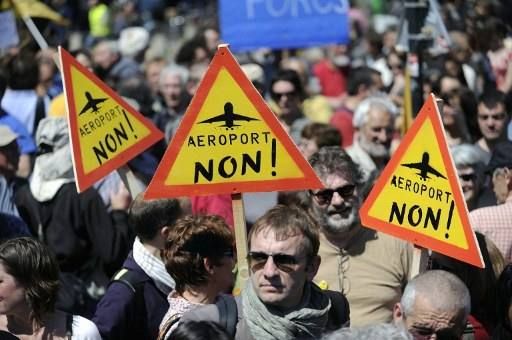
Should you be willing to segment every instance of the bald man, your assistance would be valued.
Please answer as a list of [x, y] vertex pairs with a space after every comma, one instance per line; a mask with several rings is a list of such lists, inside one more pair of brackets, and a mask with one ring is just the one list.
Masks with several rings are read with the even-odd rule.
[[442, 270], [431, 270], [417, 276], [407, 284], [400, 302], [395, 305], [393, 312], [394, 323], [398, 326], [407, 329], [415, 339], [429, 339], [435, 335], [438, 339], [442, 336], [449, 338], [460, 339], [465, 328], [471, 305], [469, 291], [463, 282], [453, 274]]

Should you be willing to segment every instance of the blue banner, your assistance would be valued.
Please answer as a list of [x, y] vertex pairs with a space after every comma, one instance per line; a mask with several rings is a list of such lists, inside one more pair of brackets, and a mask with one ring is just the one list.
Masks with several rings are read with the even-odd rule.
[[297, 48], [324, 45], [334, 43], [348, 43], [349, 39], [348, 0], [219, 0], [221, 35], [223, 42], [230, 44], [230, 49], [234, 51], [243, 51], [266, 47], [275, 49], [290, 48]]

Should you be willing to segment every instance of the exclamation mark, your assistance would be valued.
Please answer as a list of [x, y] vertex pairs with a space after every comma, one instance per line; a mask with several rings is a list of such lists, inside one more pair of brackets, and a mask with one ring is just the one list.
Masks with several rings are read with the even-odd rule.
[[453, 214], [454, 205], [454, 201], [452, 199], [450, 206], [450, 208], [447, 223], [447, 231], [445, 235], [445, 238], [448, 239], [449, 237], [449, 236], [448, 232], [451, 225], [451, 222]]
[[[272, 168], [276, 169], [275, 168], [276, 162], [276, 139], [274, 138], [273, 137], [272, 142], [271, 160]], [[272, 176], [276, 176], [277, 172], [274, 170], [271, 172]]]
[[[129, 127], [132, 131], [133, 133], [134, 131], [134, 130], [129, 119], [128, 118], [126, 113], [124, 109], [122, 109], [123, 114], [127, 122]], [[134, 132], [134, 137], [137, 139], [138, 138], [136, 134]]]

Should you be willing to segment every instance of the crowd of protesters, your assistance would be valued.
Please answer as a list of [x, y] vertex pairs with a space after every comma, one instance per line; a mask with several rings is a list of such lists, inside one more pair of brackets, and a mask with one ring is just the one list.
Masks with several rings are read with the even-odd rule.
[[[20, 21], [20, 44], [0, 51], [0, 339], [477, 339], [512, 339], [512, 26], [512, 2], [505, 0], [437, 1], [451, 43], [422, 49], [422, 57], [404, 51], [399, 44], [400, 18], [404, 11], [402, 1], [350, 1], [350, 43], [301, 49], [272, 50], [264, 48], [236, 55], [241, 67], [322, 181], [324, 189], [244, 194], [248, 239], [249, 277], [245, 285], [235, 290], [237, 269], [231, 195], [218, 195], [151, 200], [133, 197], [115, 171], [80, 194], [76, 189], [62, 80], [54, 61], [59, 44], [165, 133], [165, 138], [127, 163], [141, 185], [148, 185], [182, 119], [221, 40], [216, 1], [112, 0], [44, 1], [71, 22], [65, 27], [42, 18], [34, 21], [51, 47], [41, 51]], [[411, 272], [413, 244], [363, 226], [358, 215], [362, 203], [401, 141], [406, 119], [407, 90], [426, 98], [431, 92], [443, 100], [442, 122], [471, 222], [485, 265], [484, 270], [435, 252], [430, 255], [428, 270], [414, 277]], [[418, 78], [418, 61], [422, 62], [422, 80]]]

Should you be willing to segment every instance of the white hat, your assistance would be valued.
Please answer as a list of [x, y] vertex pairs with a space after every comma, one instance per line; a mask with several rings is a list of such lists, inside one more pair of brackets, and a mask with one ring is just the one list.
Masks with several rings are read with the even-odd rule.
[[145, 28], [141, 27], [129, 27], [122, 30], [120, 34], [119, 43], [119, 49], [121, 54], [126, 57], [134, 57], [142, 51], [148, 46], [150, 37], [148, 32]]

